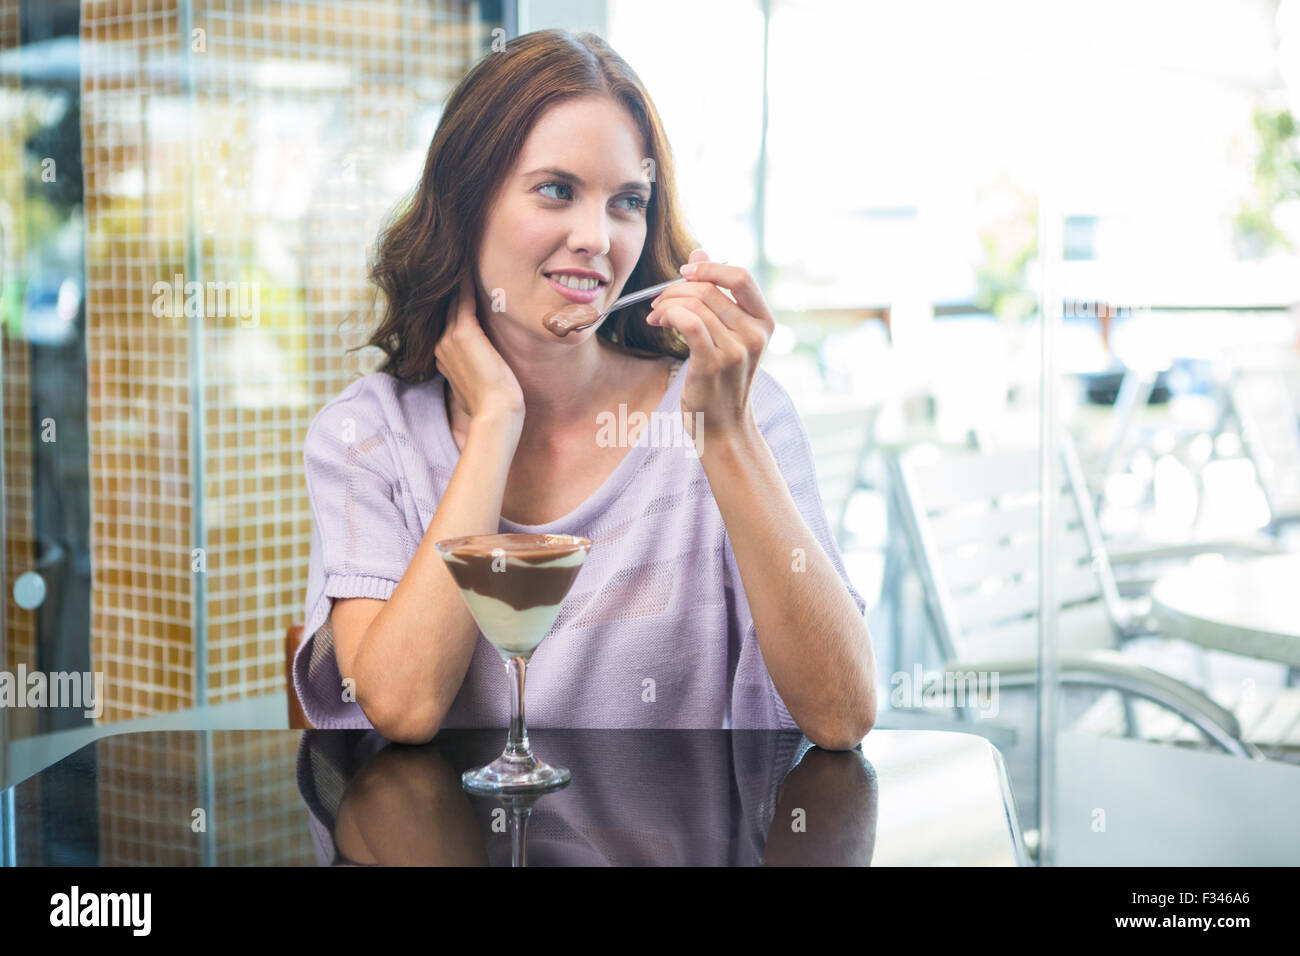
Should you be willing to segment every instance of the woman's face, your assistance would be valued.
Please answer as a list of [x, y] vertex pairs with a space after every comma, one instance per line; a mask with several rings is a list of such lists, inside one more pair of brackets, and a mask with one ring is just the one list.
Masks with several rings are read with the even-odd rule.
[[[552, 341], [583, 341], [595, 328], [557, 340], [543, 327], [544, 316], [577, 300], [601, 309], [615, 300], [640, 257], [647, 233], [646, 207], [651, 191], [647, 149], [636, 124], [624, 108], [606, 98], [588, 97], [559, 103], [543, 113], [531, 131], [515, 165], [503, 183], [490, 210], [478, 257], [478, 278], [489, 312], [503, 313], [510, 322], [534, 330]], [[585, 274], [601, 282], [593, 291], [575, 290], [567, 296], [553, 275], [568, 272], [570, 282]]]

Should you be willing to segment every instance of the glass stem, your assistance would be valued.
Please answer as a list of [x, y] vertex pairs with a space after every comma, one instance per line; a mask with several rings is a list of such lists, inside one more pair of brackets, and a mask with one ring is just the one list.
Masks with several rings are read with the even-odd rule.
[[524, 705], [524, 697], [527, 660], [521, 656], [515, 656], [506, 660], [506, 666], [510, 688], [511, 714], [507, 744], [503, 756], [508, 759], [532, 761], [533, 757], [530, 749], [525, 722]]
[[526, 831], [528, 819], [531, 814], [531, 807], [521, 809], [515, 808], [512, 812], [511, 826], [512, 846], [512, 867], [526, 867]]

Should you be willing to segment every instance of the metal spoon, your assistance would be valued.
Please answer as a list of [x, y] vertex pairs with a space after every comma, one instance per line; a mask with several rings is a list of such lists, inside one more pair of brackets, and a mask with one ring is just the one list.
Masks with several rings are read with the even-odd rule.
[[[545, 320], [548, 328], [562, 337], [572, 332], [578, 332], [591, 327], [599, 323], [611, 313], [625, 307], [644, 301], [657, 295], [668, 287], [681, 282], [687, 281], [687, 277], [683, 276], [644, 289], [621, 297], [603, 311], [598, 313], [596, 318], [584, 324], [565, 329], [561, 333], [549, 323], [549, 319], [567, 310], [563, 309], [548, 314]], [[717, 264], [727, 264], [726, 260]]]

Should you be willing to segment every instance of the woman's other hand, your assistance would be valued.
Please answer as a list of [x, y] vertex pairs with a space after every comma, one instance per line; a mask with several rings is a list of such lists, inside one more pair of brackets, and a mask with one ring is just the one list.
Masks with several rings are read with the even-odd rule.
[[456, 402], [473, 420], [485, 417], [499, 416], [522, 423], [525, 407], [522, 390], [512, 370], [486, 336], [476, 314], [476, 300], [473, 279], [466, 273], [448, 309], [447, 325], [434, 349], [438, 370], [448, 379]]

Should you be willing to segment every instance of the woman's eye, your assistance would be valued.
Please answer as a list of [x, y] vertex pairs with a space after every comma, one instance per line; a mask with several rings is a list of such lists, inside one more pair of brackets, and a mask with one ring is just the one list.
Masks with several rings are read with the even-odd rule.
[[[563, 183], [547, 183], [537, 187], [537, 191], [540, 192], [544, 190], [552, 189], [571, 190], [571, 186]], [[562, 198], [557, 196], [552, 198]]]
[[[562, 201], [572, 198], [572, 186], [564, 183], [546, 183], [536, 187], [536, 191], [554, 199]], [[648, 207], [648, 200], [636, 195], [631, 195], [622, 198], [618, 202], [630, 202], [635, 205], [627, 207], [630, 211], [641, 213], [645, 212]], [[546, 190], [564, 190], [562, 194], [552, 196], [546, 194]]]

